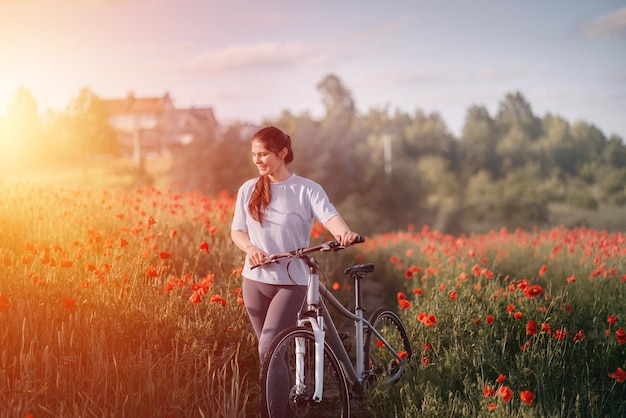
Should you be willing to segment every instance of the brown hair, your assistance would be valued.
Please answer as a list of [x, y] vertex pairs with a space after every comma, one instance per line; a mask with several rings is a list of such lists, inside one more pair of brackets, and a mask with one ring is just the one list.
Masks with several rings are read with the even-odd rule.
[[[286, 147], [288, 152], [284, 160], [287, 164], [293, 161], [294, 157], [291, 144], [291, 137], [276, 127], [268, 126], [257, 131], [252, 137], [251, 142], [256, 140], [261, 142], [267, 150], [277, 155]], [[268, 175], [263, 175], [258, 178], [248, 205], [248, 209], [253, 219], [263, 224], [263, 210], [267, 208], [271, 199], [270, 181]]]

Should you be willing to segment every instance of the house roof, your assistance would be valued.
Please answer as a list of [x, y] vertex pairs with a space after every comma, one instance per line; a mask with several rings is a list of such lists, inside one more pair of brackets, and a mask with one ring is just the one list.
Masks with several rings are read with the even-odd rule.
[[156, 113], [161, 113], [171, 108], [172, 106], [170, 97], [168, 93], [161, 97], [149, 97], [143, 98], [135, 97], [133, 93], [129, 93], [126, 98], [120, 99], [112, 99], [104, 100], [111, 115], [120, 114]]

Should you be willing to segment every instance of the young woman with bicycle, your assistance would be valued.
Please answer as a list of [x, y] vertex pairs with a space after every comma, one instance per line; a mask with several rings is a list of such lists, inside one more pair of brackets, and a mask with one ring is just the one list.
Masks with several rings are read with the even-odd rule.
[[322, 187], [313, 181], [291, 172], [287, 166], [294, 158], [290, 137], [280, 129], [270, 126], [261, 129], [253, 135], [251, 142], [252, 159], [259, 172], [259, 177], [245, 182], [239, 189], [231, 230], [232, 241], [247, 254], [242, 274], [244, 278], [242, 288], [246, 308], [258, 341], [259, 358], [262, 363], [266, 351], [275, 336], [283, 330], [296, 325], [297, 314], [306, 295], [308, 268], [302, 260], [283, 260], [255, 270], [251, 267], [261, 264], [268, 255], [309, 246], [311, 229], [315, 220], [319, 220], [342, 246], [348, 246], [358, 238], [358, 234], [350, 230], [328, 198]]

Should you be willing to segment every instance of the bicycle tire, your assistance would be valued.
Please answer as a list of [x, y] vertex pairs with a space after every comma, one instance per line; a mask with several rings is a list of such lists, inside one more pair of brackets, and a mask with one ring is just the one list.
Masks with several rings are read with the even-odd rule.
[[[371, 383], [378, 380], [380, 376], [385, 376], [387, 382], [391, 382], [395, 381], [399, 378], [403, 371], [400, 367], [394, 355], [383, 345], [369, 328], [366, 328], [364, 334], [364, 370], [366, 374], [366, 379]], [[396, 313], [387, 308], [382, 307], [374, 311], [370, 318], [369, 322], [404, 359], [406, 365], [412, 357], [412, 349], [406, 328], [402, 321]]]
[[[314, 381], [315, 366], [314, 335], [310, 328], [302, 327], [293, 327], [283, 331], [276, 336], [269, 347], [262, 366], [260, 380], [261, 416], [266, 417], [350, 417], [350, 398], [346, 378], [337, 358], [327, 342], [324, 343], [324, 388], [321, 402], [316, 402], [311, 399], [315, 389], [314, 384], [306, 384]], [[296, 338], [302, 338], [305, 344], [305, 386], [302, 394], [297, 394], [295, 382], [295, 346]], [[287, 365], [288, 375], [284, 367]]]

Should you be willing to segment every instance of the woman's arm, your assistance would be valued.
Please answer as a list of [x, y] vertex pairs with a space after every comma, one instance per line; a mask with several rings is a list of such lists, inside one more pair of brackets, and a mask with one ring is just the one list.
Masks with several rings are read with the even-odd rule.
[[341, 216], [335, 215], [326, 222], [325, 227], [335, 238], [338, 241], [344, 246], [348, 246], [359, 236], [356, 232], [351, 231]]
[[238, 230], [231, 230], [231, 238], [232, 240], [238, 248], [245, 252], [253, 246], [255, 246], [251, 242], [246, 232]]
[[237, 247], [243, 251], [248, 255], [249, 259], [251, 265], [261, 264], [263, 260], [267, 255], [267, 254], [256, 247], [251, 241], [247, 233], [243, 231], [239, 230], [231, 230], [231, 238]]

